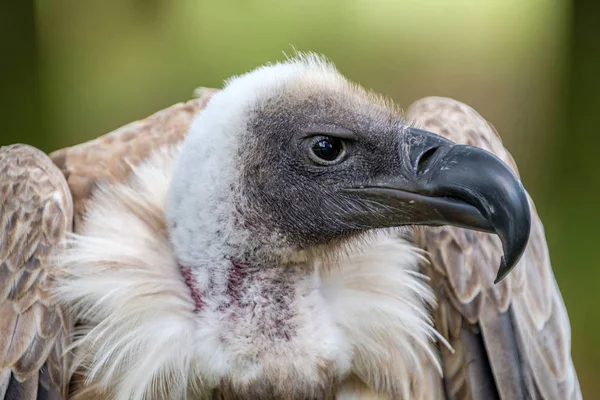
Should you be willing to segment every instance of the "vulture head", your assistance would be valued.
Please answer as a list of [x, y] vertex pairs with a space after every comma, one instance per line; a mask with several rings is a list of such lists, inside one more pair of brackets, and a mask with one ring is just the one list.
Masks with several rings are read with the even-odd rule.
[[[392, 104], [348, 81], [330, 63], [310, 55], [260, 68], [229, 80], [222, 91], [216, 93], [192, 124], [185, 139], [176, 150], [156, 155], [137, 170], [128, 185], [100, 188], [81, 236], [68, 251], [66, 264], [96, 263], [102, 256], [108, 262], [127, 264], [129, 268], [105, 268], [96, 274], [70, 271], [72, 278], [60, 287], [62, 299], [79, 301], [81, 320], [88, 321], [89, 329], [76, 343], [80, 365], [89, 365], [89, 379], [113, 390], [117, 398], [138, 398], [158, 392], [177, 399], [191, 393], [207, 395], [216, 391], [228, 399], [317, 399], [338, 397], [348, 379], [363, 381], [374, 390], [407, 395], [417, 383], [412, 372], [437, 363], [435, 340], [439, 338], [427, 313], [435, 298], [418, 269], [422, 256], [410, 243], [410, 233], [415, 225], [450, 225], [498, 234], [504, 250], [497, 279], [503, 278], [518, 261], [529, 239], [530, 217], [526, 193], [511, 169], [492, 154], [478, 148], [455, 144], [437, 135], [413, 127]], [[114, 240], [91, 255], [92, 241], [85, 236]], [[120, 244], [117, 234], [128, 237], [137, 255]], [[149, 214], [164, 222], [164, 232], [155, 224]], [[148, 223], [142, 226], [131, 217], [132, 213]], [[108, 215], [113, 222], [119, 218], [118, 229], [108, 224]]]
[[505, 253], [497, 279], [503, 278], [517, 262], [527, 242], [530, 222], [529, 209], [524, 189], [509, 167], [489, 152], [465, 145], [456, 145], [438, 135], [414, 128], [391, 103], [351, 83], [330, 64], [314, 56], [306, 56], [287, 63], [264, 66], [244, 75], [230, 79], [223, 90], [215, 95], [191, 127], [176, 164], [171, 186], [167, 214], [170, 235], [178, 259], [191, 267], [226, 256], [242, 262], [275, 264], [305, 259], [316, 252], [330, 254], [333, 246], [373, 229], [416, 225], [451, 225], [495, 233], [502, 239]]

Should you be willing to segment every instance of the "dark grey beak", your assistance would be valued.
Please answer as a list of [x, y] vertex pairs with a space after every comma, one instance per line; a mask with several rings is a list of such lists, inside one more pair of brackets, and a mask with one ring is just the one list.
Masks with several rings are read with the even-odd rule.
[[432, 226], [449, 225], [497, 234], [501, 240], [504, 252], [495, 282], [502, 280], [517, 264], [528, 243], [531, 221], [530, 210], [525, 190], [517, 177], [507, 165], [491, 153], [479, 148], [463, 145], [457, 145], [436, 134], [409, 127], [403, 135], [399, 151], [402, 171], [396, 171], [388, 176], [356, 188], [348, 189], [348, 193], [368, 201], [370, 212], [354, 211], [353, 220], [365, 225], [376, 227], [386, 227], [406, 225], [428, 225]]

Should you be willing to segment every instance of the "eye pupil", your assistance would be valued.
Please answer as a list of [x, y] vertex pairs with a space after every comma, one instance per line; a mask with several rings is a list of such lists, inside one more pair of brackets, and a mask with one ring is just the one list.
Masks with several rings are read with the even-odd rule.
[[316, 142], [313, 146], [312, 151], [319, 159], [330, 162], [335, 160], [339, 157], [342, 152], [342, 144], [340, 140], [335, 138], [325, 138]]

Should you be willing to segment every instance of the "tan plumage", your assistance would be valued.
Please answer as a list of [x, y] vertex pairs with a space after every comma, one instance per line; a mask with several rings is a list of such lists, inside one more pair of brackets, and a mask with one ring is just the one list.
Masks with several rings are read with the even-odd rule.
[[139, 164], [143, 160], [155, 149], [162, 145], [172, 144], [182, 140], [194, 116], [203, 108], [215, 89], [206, 89], [202, 91], [197, 91], [198, 97], [184, 103], [179, 103], [158, 112], [142, 120], [131, 123], [98, 138], [75, 146], [58, 150], [50, 154], [50, 158], [62, 171], [67, 181], [73, 197], [75, 220], [75, 228], [78, 220], [83, 214], [96, 182], [103, 180], [109, 182], [123, 182], [128, 176], [131, 171], [131, 165]]
[[[70, 324], [47, 296], [49, 262], [52, 252], [60, 247], [74, 220], [74, 231], [78, 232], [96, 184], [101, 181], [123, 183], [129, 178], [132, 166], [136, 166], [161, 145], [177, 143], [183, 138], [192, 119], [204, 106], [214, 91], [206, 89], [199, 98], [170, 107], [143, 120], [125, 126], [93, 141], [52, 153], [49, 158], [36, 150], [22, 145], [0, 149], [0, 194], [2, 202], [0, 219], [0, 399], [9, 381], [11, 372], [19, 382], [29, 379], [30, 393], [22, 398], [36, 398], [39, 368], [46, 360], [51, 379], [66, 394], [70, 377], [66, 369], [68, 358], [59, 359]], [[429, 276], [439, 305], [432, 310], [436, 328], [448, 341], [455, 351], [439, 345], [443, 375], [441, 379], [428, 358], [423, 363], [429, 381], [427, 398], [469, 399], [486, 398], [485, 383], [490, 373], [482, 367], [481, 352], [487, 352], [492, 374], [503, 399], [524, 398], [523, 388], [517, 385], [515, 374], [527, 377], [527, 391], [546, 399], [577, 399], [581, 396], [570, 356], [570, 330], [565, 308], [552, 273], [542, 226], [534, 210], [533, 227], [528, 249], [515, 270], [500, 284], [494, 285], [495, 270], [502, 252], [499, 240], [492, 235], [449, 227], [420, 229], [415, 239], [418, 246], [429, 252], [429, 265], [423, 264], [423, 272]], [[516, 170], [516, 166], [491, 125], [472, 109], [455, 100], [431, 97], [417, 101], [407, 110], [407, 116], [419, 126], [455, 141], [481, 147], [494, 153]], [[389, 398], [384, 395], [377, 395], [356, 377], [352, 375], [340, 390], [354, 393], [354, 398]], [[90, 387], [86, 398], [103, 398]], [[82, 389], [81, 377], [76, 376], [77, 388]], [[21, 336], [11, 335], [12, 331], [22, 332]]]
[[[0, 397], [9, 396], [16, 390], [10, 379], [28, 383], [22, 387], [18, 398], [35, 398], [38, 388], [38, 379], [47, 387], [49, 378], [56, 387], [64, 386], [66, 359], [61, 357], [68, 326], [64, 313], [52, 302], [49, 295], [51, 254], [62, 246], [66, 234], [72, 230], [72, 203], [70, 193], [62, 174], [44, 153], [29, 146], [14, 145], [0, 149], [0, 349]], [[38, 372], [43, 365], [48, 372], [42, 375]]]

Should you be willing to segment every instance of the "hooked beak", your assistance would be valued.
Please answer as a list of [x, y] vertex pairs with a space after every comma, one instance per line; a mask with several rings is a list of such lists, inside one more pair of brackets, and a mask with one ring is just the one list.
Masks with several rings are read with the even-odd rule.
[[497, 234], [501, 240], [504, 254], [501, 260], [495, 283], [501, 281], [515, 266], [524, 252], [529, 239], [531, 220], [529, 205], [524, 188], [509, 166], [491, 153], [479, 148], [456, 144], [438, 135], [415, 128], [408, 128], [403, 135], [399, 151], [401, 170], [362, 186], [344, 190], [345, 192], [362, 200], [368, 200], [369, 211], [357, 209], [350, 211], [352, 220], [371, 227], [386, 227], [408, 225], [425, 225], [434, 226], [449, 225]]

